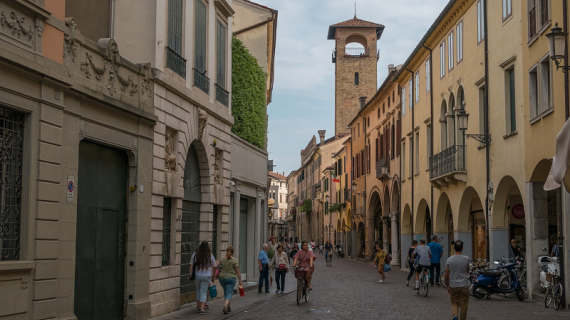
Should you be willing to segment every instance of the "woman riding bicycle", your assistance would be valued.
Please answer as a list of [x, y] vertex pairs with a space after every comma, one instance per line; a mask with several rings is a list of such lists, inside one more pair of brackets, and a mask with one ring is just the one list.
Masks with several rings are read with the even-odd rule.
[[311, 282], [312, 276], [313, 271], [314, 273], [314, 260], [316, 260], [316, 257], [313, 252], [309, 250], [309, 246], [307, 241], [303, 241], [301, 247], [302, 249], [296, 253], [295, 257], [294, 255], [293, 267], [297, 266], [298, 262], [300, 268], [304, 268], [307, 272], [305, 278], [309, 290], [312, 290]]

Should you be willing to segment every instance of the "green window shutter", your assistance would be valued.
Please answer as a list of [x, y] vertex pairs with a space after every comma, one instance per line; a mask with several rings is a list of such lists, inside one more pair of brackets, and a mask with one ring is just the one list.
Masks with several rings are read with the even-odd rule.
[[195, 19], [195, 67], [200, 73], [204, 73], [206, 70], [206, 5], [200, 0], [196, 0], [196, 6], [195, 10], [196, 14]]
[[226, 77], [226, 37], [227, 33], [226, 28], [219, 20], [217, 23], [217, 77], [216, 82], [220, 87], [225, 89]]
[[169, 0], [168, 19], [168, 47], [178, 54], [182, 56], [182, 34], [183, 4], [183, 0]]
[[515, 77], [514, 68], [509, 71], [509, 80], [510, 86], [509, 90], [510, 98], [510, 116], [511, 126], [510, 131], [512, 132], [516, 131], [516, 115], [515, 94]]

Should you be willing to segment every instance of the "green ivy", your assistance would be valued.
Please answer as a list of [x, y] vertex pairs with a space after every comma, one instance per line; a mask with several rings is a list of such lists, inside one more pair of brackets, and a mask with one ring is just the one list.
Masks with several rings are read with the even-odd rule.
[[300, 207], [300, 212], [307, 212], [312, 210], [312, 203], [311, 199], [305, 199], [302, 204], [301, 209]]
[[264, 148], [266, 140], [266, 74], [259, 65], [256, 58], [251, 55], [249, 51], [240, 40], [234, 37], [232, 40], [232, 114], [234, 118], [234, 124], [232, 128], [232, 132], [247, 141], [260, 148]]
[[340, 212], [342, 207], [341, 208], [341, 204], [337, 203], [335, 203], [331, 205], [328, 209], [328, 211], [329, 213]]

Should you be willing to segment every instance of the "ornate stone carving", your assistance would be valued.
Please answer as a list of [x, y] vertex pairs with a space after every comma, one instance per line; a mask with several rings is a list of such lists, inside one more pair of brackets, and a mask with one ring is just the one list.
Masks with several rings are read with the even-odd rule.
[[69, 32], [64, 34], [64, 58], [68, 58], [75, 62], [76, 60], [77, 46], [75, 42], [76, 25], [73, 19], [70, 19], [66, 20], [65, 25], [69, 28]]
[[99, 40], [98, 45], [105, 48], [104, 63], [102, 67], [99, 67], [94, 63], [92, 55], [86, 52], [86, 60], [81, 63], [81, 69], [89, 80], [92, 76], [91, 71], [92, 69], [97, 80], [101, 80], [101, 78], [109, 69], [109, 79], [106, 87], [109, 91], [110, 95], [113, 97], [117, 90], [115, 86], [116, 82], [115, 79], [118, 80], [122, 91], [126, 91], [127, 88], [130, 87], [129, 93], [131, 97], [138, 92], [138, 85], [134, 83], [131, 76], [128, 76], [125, 80], [119, 73], [120, 66], [118, 64], [121, 60], [118, 47], [114, 39], [108, 38]]
[[222, 173], [221, 175], [222, 167], [222, 162], [223, 160], [222, 155], [222, 151], [218, 149], [215, 153], [214, 172], [214, 180], [215, 184], [221, 185], [222, 183]]
[[198, 127], [198, 140], [202, 140], [203, 134], [204, 129], [205, 129], [207, 123], [208, 113], [202, 110], [199, 110], [199, 117], [198, 122], [199, 120]]
[[176, 172], [176, 158], [174, 146], [173, 135], [171, 132], [167, 130], [166, 132], [165, 147], [165, 170], [167, 171]]
[[10, 14], [10, 18], [8, 18], [5, 11], [0, 12], [0, 24], [2, 27], [6, 27], [12, 30], [12, 35], [20, 38], [22, 34], [27, 36], [29, 42], [33, 42], [33, 26], [25, 26], [25, 17], [19, 16], [16, 12], [12, 11]]
[[151, 65], [151, 63], [144, 64], [143, 69], [144, 77], [141, 82], [142, 91], [144, 92], [143, 95], [147, 95], [149, 97], [147, 98], [152, 98], [153, 94], [153, 90], [152, 73]]

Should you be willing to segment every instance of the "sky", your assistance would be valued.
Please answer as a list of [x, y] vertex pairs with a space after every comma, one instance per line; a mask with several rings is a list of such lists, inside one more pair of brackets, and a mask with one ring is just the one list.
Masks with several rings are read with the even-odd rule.
[[[355, 0], [253, 0], [253, 1], [280, 11], [278, 16], [274, 86], [272, 100], [268, 107], [269, 124], [268, 131], [268, 143], [269, 159], [274, 160], [274, 171], [288, 175], [291, 171], [299, 168], [301, 163], [300, 152], [315, 135], [318, 143], [318, 130], [326, 130], [326, 138], [334, 137], [335, 79], [335, 67], [330, 58], [335, 45], [334, 40], [327, 40], [328, 26], [354, 18]], [[377, 43], [380, 54], [378, 66], [377, 89], [387, 76], [389, 64], [399, 65], [405, 62], [408, 57], [448, 2], [448, 0], [358, 0], [356, 4], [357, 18], [385, 25], [383, 35]]]

